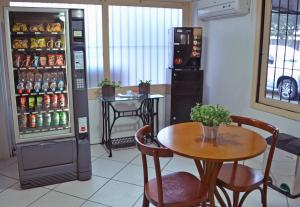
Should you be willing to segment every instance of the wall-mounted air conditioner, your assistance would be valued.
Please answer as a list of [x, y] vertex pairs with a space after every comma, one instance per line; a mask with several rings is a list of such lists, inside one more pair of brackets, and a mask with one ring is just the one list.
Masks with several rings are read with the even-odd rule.
[[198, 17], [202, 20], [207, 20], [224, 18], [238, 16], [247, 15], [245, 14], [249, 13], [250, 7], [250, 0], [199, 0], [198, 3]]

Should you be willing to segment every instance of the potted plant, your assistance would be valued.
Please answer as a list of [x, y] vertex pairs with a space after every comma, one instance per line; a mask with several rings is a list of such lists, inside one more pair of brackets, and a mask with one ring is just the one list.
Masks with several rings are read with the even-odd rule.
[[112, 81], [106, 78], [100, 82], [98, 86], [101, 87], [102, 95], [102, 97], [114, 97], [115, 95], [115, 88], [120, 87], [120, 81]]
[[209, 138], [212, 139], [217, 137], [217, 134], [219, 125], [224, 124], [231, 124], [230, 113], [227, 109], [219, 105], [202, 105], [198, 104], [192, 108], [190, 116], [193, 121], [201, 122], [203, 126], [203, 134], [205, 138]]
[[139, 90], [139, 94], [148, 95], [150, 92], [150, 86], [151, 80], [145, 80], [147, 81], [140, 80], [140, 82], [138, 86]]

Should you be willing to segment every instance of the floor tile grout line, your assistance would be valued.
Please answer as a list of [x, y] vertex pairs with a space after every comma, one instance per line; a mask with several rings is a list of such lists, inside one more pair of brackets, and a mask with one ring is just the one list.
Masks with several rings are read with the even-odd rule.
[[118, 174], [130, 164], [131, 162], [132, 161], [138, 156], [140, 155], [138, 153], [135, 157], [130, 160], [129, 160], [127, 164], [123, 167], [110, 178], [104, 185], [91, 195], [88, 199], [89, 200], [101, 189], [106, 185], [107, 185], [107, 182], [108, 184], [111, 180], [116, 181], [112, 179]]
[[[17, 157], [16, 160], [11, 163], [7, 165], [3, 168], [0, 169], [0, 171], [1, 171], [14, 164], [17, 163]], [[17, 156], [15, 156], [7, 159], [15, 159], [13, 158]]]
[[0, 172], [0, 176], [1, 175], [7, 178], [13, 179], [18, 181], [20, 180], [13, 177], [8, 176], [4, 174], [1, 174]]
[[0, 194], [4, 192], [5, 191], [18, 183], [18, 181], [15, 182], [7, 187], [1, 191], [0, 190]]
[[43, 197], [47, 194], [52, 191], [51, 189], [47, 189], [48, 191], [44, 194], [39, 197], [27, 205], [25, 206], [28, 207], [29, 207], [37, 201]]
[[78, 207], [81, 207], [88, 202], [90, 202], [102, 205], [108, 207], [113, 207], [102, 203], [101, 203], [89, 200], [87, 200]]
[[[138, 200], [134, 202], [132, 206], [133, 207], [134, 207], [143, 196], [144, 192], [143, 192], [141, 196], [138, 197], [140, 198], [136, 199]], [[150, 203], [149, 204], [150, 206]]]

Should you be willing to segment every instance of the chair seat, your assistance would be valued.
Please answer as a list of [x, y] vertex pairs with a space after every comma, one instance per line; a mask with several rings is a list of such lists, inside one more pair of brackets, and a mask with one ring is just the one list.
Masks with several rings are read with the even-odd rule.
[[[191, 174], [186, 172], [178, 172], [162, 176], [163, 200], [164, 206], [189, 206], [194, 204], [198, 204], [206, 200], [207, 196], [207, 192], [204, 185], [198, 178]], [[158, 202], [157, 183], [156, 179], [151, 179], [145, 186], [145, 192], [147, 199], [156, 205]]]
[[262, 172], [259, 170], [254, 169], [244, 165], [240, 165], [240, 164], [235, 165], [232, 163], [228, 164], [223, 164], [219, 173], [217, 183], [220, 186], [222, 186], [231, 190], [241, 192], [245, 192], [255, 188], [259, 186], [263, 183], [264, 176]]

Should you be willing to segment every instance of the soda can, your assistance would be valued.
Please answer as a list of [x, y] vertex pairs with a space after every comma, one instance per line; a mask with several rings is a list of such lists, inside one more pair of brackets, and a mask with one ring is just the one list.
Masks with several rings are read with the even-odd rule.
[[36, 126], [39, 127], [43, 127], [43, 114], [40, 113], [36, 115]]
[[46, 127], [50, 127], [51, 126], [52, 118], [50, 113], [46, 113], [44, 116], [44, 126]]
[[50, 108], [50, 96], [48, 95], [44, 95], [44, 104], [45, 108], [48, 108], [46, 109]]
[[21, 98], [20, 96], [20, 105], [22, 110], [25, 110], [26, 108], [26, 101], [27, 103], [26, 97], [22, 96]]
[[58, 112], [54, 112], [53, 114], [52, 121], [52, 126], [59, 126], [60, 117]]
[[52, 104], [52, 108], [57, 108], [58, 104], [58, 97], [55, 93], [53, 96], [52, 94], [51, 100]]
[[29, 117], [29, 127], [32, 128], [36, 128], [36, 115], [34, 114], [30, 114]]
[[37, 108], [41, 109], [43, 104], [43, 97], [41, 96], [37, 96], [37, 100], [36, 104]]
[[59, 98], [58, 96], [59, 100], [59, 106], [61, 107], [65, 107], [66, 106], [66, 102], [65, 95], [63, 94], [59, 94]]
[[59, 124], [60, 126], [64, 126], [67, 125], [67, 113], [63, 111], [64, 112], [60, 112], [60, 119]]
[[21, 116], [21, 123], [20, 128], [22, 129], [26, 129], [27, 127], [27, 115], [23, 114]]
[[35, 107], [35, 97], [33, 96], [29, 96], [29, 109], [34, 109]]

